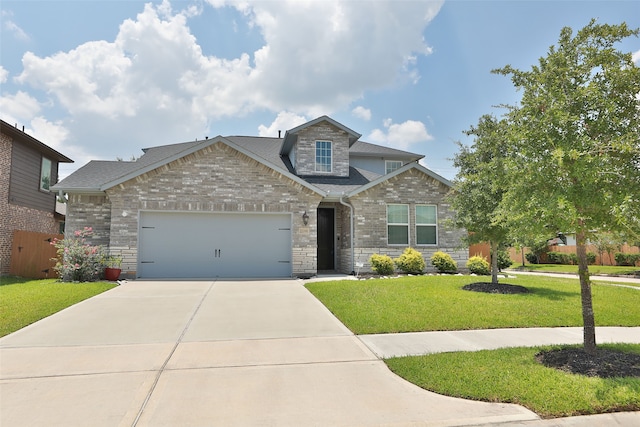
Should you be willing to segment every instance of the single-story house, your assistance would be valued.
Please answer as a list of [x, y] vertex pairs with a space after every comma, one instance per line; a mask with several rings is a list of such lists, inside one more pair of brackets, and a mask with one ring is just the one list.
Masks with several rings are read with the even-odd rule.
[[453, 215], [444, 197], [451, 188], [450, 182], [419, 164], [421, 155], [359, 141], [362, 136], [326, 115], [284, 132], [284, 137], [223, 136], [143, 149], [144, 154], [136, 161], [91, 161], [51, 188], [67, 196], [67, 234], [91, 226], [94, 231], [94, 243], [108, 246], [110, 254], [123, 256], [123, 275], [138, 278], [162, 278], [307, 277], [326, 272], [370, 271], [369, 258], [374, 252], [397, 257], [409, 246], [421, 251], [427, 263], [431, 254], [438, 250], [448, 252], [462, 267], [468, 258], [468, 250], [460, 243], [465, 231], [447, 228], [444, 221]]

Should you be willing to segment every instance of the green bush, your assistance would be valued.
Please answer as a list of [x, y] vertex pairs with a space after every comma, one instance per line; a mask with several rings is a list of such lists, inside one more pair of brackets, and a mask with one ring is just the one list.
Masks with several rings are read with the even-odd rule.
[[623, 253], [619, 252], [615, 254], [615, 260], [617, 265], [622, 266], [635, 266], [638, 261], [640, 261], [640, 254]]
[[441, 251], [436, 251], [432, 256], [430, 260], [436, 269], [441, 273], [453, 273], [457, 272], [457, 263], [450, 255], [445, 253]]
[[592, 265], [595, 264], [596, 260], [596, 253], [592, 252], [588, 252], [587, 255], [587, 260], [588, 264]]
[[391, 275], [394, 271], [394, 263], [392, 259], [387, 255], [373, 254], [369, 260], [373, 270], [380, 275]]
[[498, 270], [501, 271], [505, 269], [510, 267], [513, 263], [513, 262], [510, 257], [508, 251], [504, 250], [499, 250], [497, 256], [497, 258]]
[[470, 272], [474, 274], [481, 275], [490, 275], [490, 267], [488, 263], [485, 258], [478, 256], [473, 256], [467, 261], [466, 265]]
[[408, 248], [404, 250], [402, 255], [394, 260], [395, 264], [397, 268], [406, 273], [411, 274], [422, 274], [425, 268], [425, 262], [423, 258], [421, 253], [412, 248]]
[[525, 254], [525, 257], [528, 262], [532, 264], [539, 264], [539, 256], [531, 252], [529, 252]]
[[576, 253], [568, 253], [552, 251], [547, 253], [547, 258], [549, 263], [553, 264], [576, 265], [578, 262]]

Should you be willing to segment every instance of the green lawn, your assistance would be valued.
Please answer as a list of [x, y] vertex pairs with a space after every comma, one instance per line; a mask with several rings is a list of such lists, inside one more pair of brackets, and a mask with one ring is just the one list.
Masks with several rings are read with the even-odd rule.
[[[515, 270], [531, 271], [536, 272], [568, 273], [578, 274], [578, 265], [544, 264], [527, 264], [523, 268], [521, 264], [514, 263], [511, 268]], [[589, 265], [589, 271], [590, 275], [595, 275], [599, 274], [606, 275], [619, 275], [623, 276], [632, 275], [640, 275], [640, 267], [616, 266], [611, 266]]]
[[[477, 293], [460, 289], [466, 284], [489, 279], [469, 276], [417, 276], [392, 279], [310, 283], [305, 286], [317, 297], [344, 323], [357, 334], [439, 330], [451, 330], [512, 327], [582, 326], [579, 280], [531, 276], [500, 280], [504, 283], [526, 286], [530, 294], [509, 295]], [[604, 379], [571, 374], [543, 366], [536, 361], [535, 354], [550, 347], [535, 348], [515, 348], [473, 352], [456, 352], [389, 359], [385, 361], [392, 371], [418, 386], [445, 395], [484, 401], [522, 404], [543, 417], [556, 417], [585, 414], [640, 410], [640, 377]], [[596, 325], [601, 326], [640, 326], [640, 290], [595, 283], [592, 287]], [[640, 345], [618, 344], [598, 347], [640, 353]]]
[[[623, 411], [640, 411], [640, 377], [611, 378], [607, 379], [571, 374], [541, 365], [534, 358], [538, 352], [552, 347], [536, 348], [513, 348], [488, 351], [446, 353], [389, 359], [385, 361], [392, 371], [420, 387], [445, 395], [483, 401], [513, 403], [523, 405], [543, 417], [557, 417]], [[640, 353], [640, 345], [603, 345], [599, 347]]]
[[[357, 334], [406, 332], [441, 330], [456, 330], [525, 327], [582, 326], [581, 305], [579, 283], [577, 279], [561, 279], [538, 276], [525, 276], [514, 279], [501, 279], [499, 282], [525, 286], [530, 290], [529, 294], [508, 295], [473, 292], [462, 290], [463, 285], [477, 281], [488, 281], [488, 277], [456, 276], [416, 276], [390, 279], [310, 283], [305, 286], [350, 329]], [[596, 284], [592, 288], [596, 326], [640, 326], [640, 290]]]
[[76, 303], [113, 288], [115, 284], [107, 282], [75, 283], [61, 283], [55, 279], [35, 280], [23, 279], [12, 277], [1, 277], [0, 282], [0, 337], [15, 331]]

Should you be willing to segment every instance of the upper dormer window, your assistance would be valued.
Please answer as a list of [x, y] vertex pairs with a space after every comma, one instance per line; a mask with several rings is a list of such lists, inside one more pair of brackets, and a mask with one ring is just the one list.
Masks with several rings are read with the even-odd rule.
[[40, 184], [40, 190], [48, 192], [52, 183], [51, 184], [52, 166], [52, 161], [46, 157], [42, 157], [41, 167]]
[[403, 165], [402, 161], [391, 161], [387, 160], [386, 162], [385, 160], [385, 168], [386, 172], [384, 173], [388, 174], [402, 167]]
[[329, 141], [316, 141], [316, 153], [315, 172], [332, 172], [332, 143]]

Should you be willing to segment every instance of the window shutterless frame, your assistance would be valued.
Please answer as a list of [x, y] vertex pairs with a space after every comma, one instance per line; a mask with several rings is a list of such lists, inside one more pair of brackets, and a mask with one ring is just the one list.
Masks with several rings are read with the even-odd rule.
[[41, 168], [39, 188], [42, 191], [49, 192], [50, 187], [52, 184], [51, 180], [52, 178], [52, 161], [49, 159], [43, 156], [41, 162]]
[[415, 205], [415, 212], [416, 244], [418, 245], [431, 246], [436, 246], [438, 243], [437, 211], [437, 205]]
[[388, 245], [409, 245], [409, 205], [403, 204], [387, 204], [387, 241]]
[[332, 142], [328, 141], [316, 141], [315, 164], [315, 172], [332, 172]]
[[385, 163], [385, 173], [387, 174], [392, 172], [402, 167], [402, 161], [390, 160], [386, 160]]

